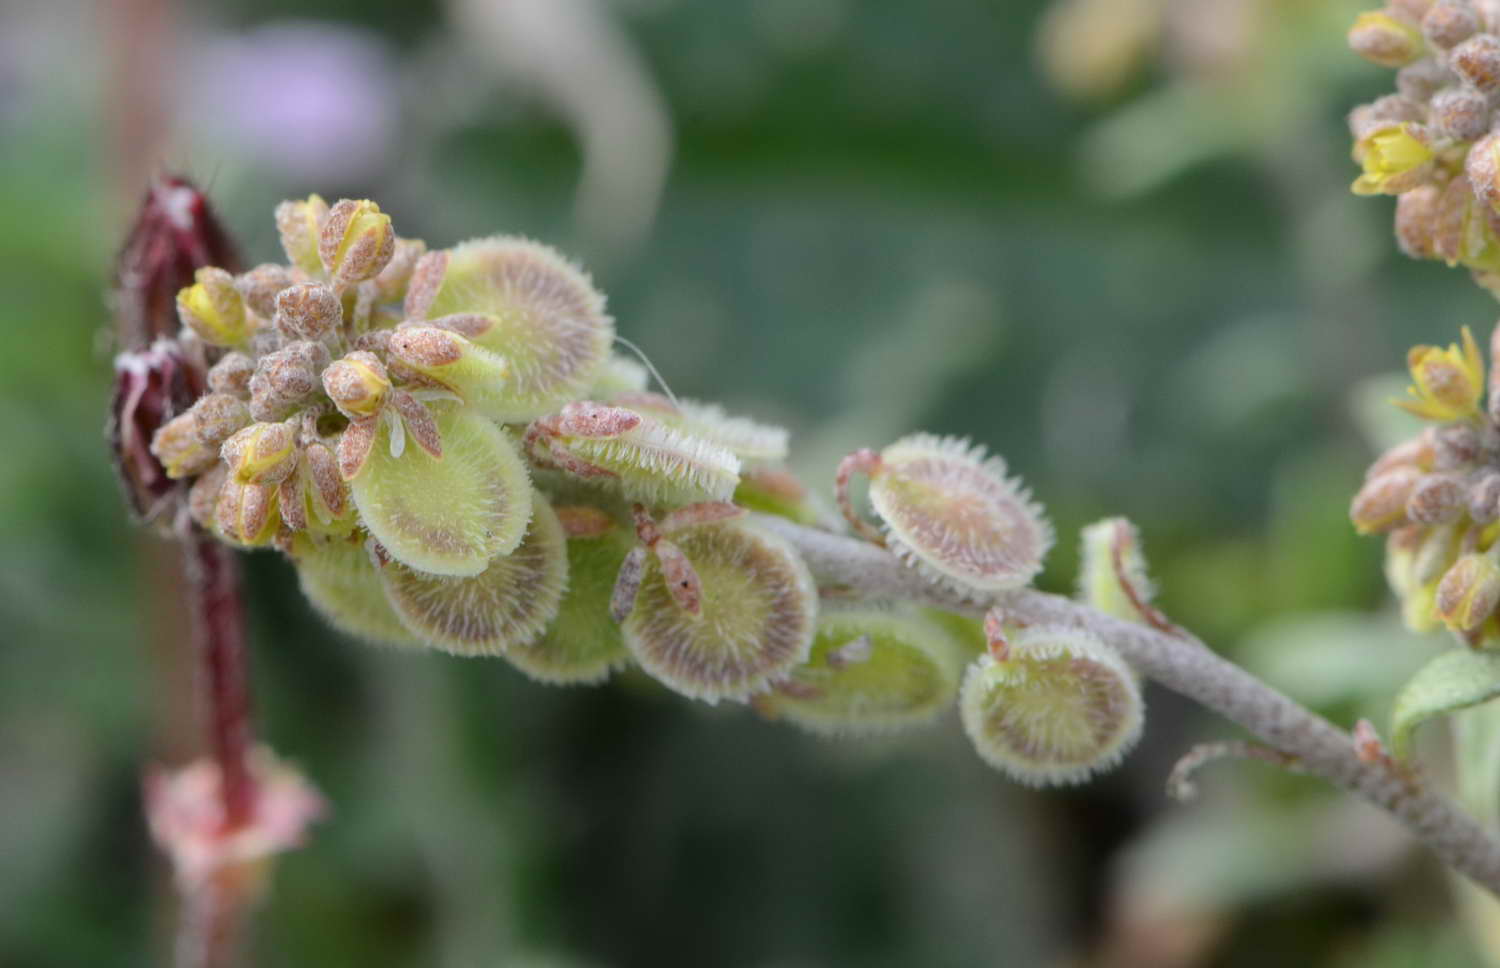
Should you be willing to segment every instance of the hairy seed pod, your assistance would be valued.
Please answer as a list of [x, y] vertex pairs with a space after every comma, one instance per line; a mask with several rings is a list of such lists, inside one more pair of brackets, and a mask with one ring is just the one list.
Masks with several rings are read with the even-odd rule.
[[464, 656], [501, 655], [535, 641], [557, 613], [568, 580], [566, 540], [559, 518], [539, 495], [532, 502], [534, 512], [524, 540], [509, 554], [495, 556], [481, 573], [466, 577], [446, 577], [424, 574], [394, 561], [381, 571], [389, 603], [412, 633], [441, 650]]
[[372, 416], [380, 411], [392, 386], [385, 367], [374, 353], [363, 351], [354, 351], [329, 365], [322, 373], [322, 383], [326, 393], [341, 413], [353, 420]]
[[256, 367], [255, 361], [245, 354], [238, 352], [229, 352], [222, 357], [208, 371], [207, 382], [210, 389], [215, 392], [227, 394], [247, 401], [250, 395], [249, 383]]
[[1403, 253], [1413, 259], [1433, 259], [1438, 257], [1435, 238], [1441, 190], [1437, 185], [1423, 185], [1397, 196], [1394, 223], [1395, 237]]
[[1480, 92], [1488, 95], [1500, 90], [1500, 37], [1487, 33], [1479, 33], [1471, 36], [1453, 48], [1449, 56], [1449, 65], [1465, 82]]
[[1435, 95], [1431, 102], [1431, 122], [1438, 134], [1460, 141], [1476, 141], [1489, 131], [1491, 118], [1488, 98], [1483, 94], [1470, 88], [1456, 86], [1444, 90]]
[[404, 325], [391, 332], [387, 346], [392, 358], [414, 371], [455, 391], [469, 406], [499, 422], [506, 422], [511, 407], [509, 390], [514, 372], [507, 360], [458, 333], [433, 325]]
[[434, 416], [444, 445], [440, 461], [419, 447], [407, 447], [394, 456], [390, 445], [391, 421], [380, 420], [368, 458], [350, 486], [353, 501], [365, 526], [399, 563], [433, 575], [470, 576], [483, 572], [494, 556], [510, 554], [521, 541], [532, 513], [531, 491], [524, 463], [505, 432], [486, 419], [463, 408], [449, 407]]
[[408, 288], [405, 307], [409, 320], [427, 320], [454, 314], [482, 314], [493, 318], [494, 326], [474, 341], [505, 360], [511, 368], [503, 405], [496, 401], [495, 418], [508, 423], [536, 419], [581, 396], [593, 384], [610, 353], [614, 338], [614, 322], [588, 276], [549, 247], [514, 237], [498, 236], [467, 242], [446, 251], [428, 253], [418, 263]]
[[323, 339], [335, 331], [342, 321], [342, 305], [338, 295], [330, 286], [317, 283], [306, 283], [283, 288], [275, 298], [274, 324], [288, 341], [304, 340], [315, 341]]
[[264, 263], [236, 277], [235, 284], [246, 305], [261, 319], [269, 320], [273, 318], [276, 308], [276, 296], [284, 289], [294, 284], [292, 273], [284, 266], [273, 263]]
[[1089, 631], [1064, 627], [1030, 627], [1011, 638], [1003, 661], [985, 653], [969, 667], [962, 684], [960, 708], [965, 729], [983, 760], [1025, 785], [1046, 786], [1078, 783], [1117, 764], [1140, 737], [1145, 709], [1135, 675], [1117, 653]]
[[330, 625], [351, 637], [376, 644], [403, 647], [419, 647], [425, 644], [405, 627], [387, 600], [383, 582], [362, 537], [315, 538], [301, 534], [294, 536], [291, 553], [302, 592]]
[[198, 441], [207, 447], [217, 448], [234, 433], [249, 424], [251, 419], [248, 408], [244, 402], [236, 397], [225, 393], [209, 393], [195, 402], [188, 412], [194, 417]]
[[541, 636], [529, 643], [506, 649], [504, 657], [530, 677], [542, 682], [559, 685], [600, 683], [630, 659], [618, 624], [608, 620], [611, 596], [624, 558], [634, 545], [634, 535], [603, 510], [589, 506], [568, 505], [555, 508], [567, 536], [568, 584], [556, 617]]
[[935, 581], [965, 593], [999, 591], [1024, 586], [1036, 575], [1055, 537], [1041, 510], [1017, 482], [1007, 478], [1003, 460], [986, 456], [983, 448], [955, 439], [916, 433], [887, 447], [870, 473], [869, 501], [884, 525], [886, 543], [901, 559]]
[[1417, 467], [1399, 466], [1367, 481], [1351, 501], [1350, 518], [1359, 534], [1382, 533], [1406, 523], [1406, 508], [1408, 499], [1424, 475]]
[[772, 717], [785, 719], [811, 731], [826, 735], [865, 735], [891, 732], [929, 723], [955, 700], [962, 668], [961, 649], [943, 628], [913, 611], [890, 611], [866, 605], [821, 610], [810, 658], [755, 702], [758, 708]]
[[275, 220], [283, 249], [290, 263], [304, 272], [314, 275], [322, 274], [323, 268], [319, 255], [320, 235], [329, 213], [329, 206], [320, 196], [313, 194], [304, 201], [291, 200], [280, 202], [275, 211]]
[[784, 540], [735, 521], [688, 528], [674, 534], [672, 540], [694, 567], [701, 584], [698, 615], [684, 610], [667, 584], [656, 556], [649, 557], [633, 609], [622, 626], [627, 647], [644, 670], [669, 688], [685, 696], [714, 703], [722, 699], [744, 700], [806, 661], [814, 636], [818, 592], [804, 563]]
[[764, 461], [780, 461], [788, 454], [788, 432], [782, 428], [761, 424], [743, 417], [731, 416], [716, 404], [681, 399], [675, 402], [658, 394], [642, 392], [629, 392], [618, 395], [612, 402], [655, 418], [665, 425], [694, 437], [712, 442], [727, 449], [743, 460]]
[[1425, 13], [1421, 21], [1422, 34], [1431, 46], [1440, 50], [1447, 50], [1462, 42], [1481, 29], [1482, 25], [1477, 14], [1468, 3], [1457, 0], [1438, 0]]
[[668, 427], [653, 418], [628, 409], [578, 400], [563, 407], [558, 414], [533, 422], [526, 435], [527, 452], [540, 464], [554, 466], [584, 479], [597, 478], [615, 484], [627, 499], [653, 504], [674, 504], [728, 500], [739, 483], [740, 460], [726, 448]]
[[1150, 604], [1155, 591], [1149, 576], [1138, 530], [1126, 518], [1107, 518], [1084, 528], [1081, 534], [1080, 571], [1078, 586], [1078, 599], [1097, 609], [1123, 619], [1149, 625], [1157, 625], [1157, 617]]

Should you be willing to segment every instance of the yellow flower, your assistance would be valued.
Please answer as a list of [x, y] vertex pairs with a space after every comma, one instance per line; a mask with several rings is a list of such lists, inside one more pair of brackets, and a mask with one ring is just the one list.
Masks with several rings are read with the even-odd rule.
[[1484, 380], [1483, 364], [1475, 341], [1469, 329], [1463, 327], [1463, 349], [1452, 343], [1445, 351], [1433, 346], [1416, 346], [1409, 351], [1408, 362], [1414, 383], [1407, 391], [1417, 399], [1393, 401], [1400, 407], [1420, 417], [1441, 421], [1464, 419], [1476, 414]]
[[1432, 168], [1435, 155], [1428, 137], [1423, 129], [1408, 122], [1393, 123], [1377, 126], [1359, 138], [1354, 149], [1355, 158], [1363, 164], [1364, 172], [1351, 184], [1351, 190], [1358, 195], [1399, 194], [1423, 183]]

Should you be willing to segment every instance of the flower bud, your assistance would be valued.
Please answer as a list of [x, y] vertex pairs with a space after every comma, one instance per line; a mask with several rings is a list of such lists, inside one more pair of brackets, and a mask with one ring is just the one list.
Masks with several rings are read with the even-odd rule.
[[246, 305], [262, 319], [270, 320], [275, 312], [275, 301], [277, 294], [294, 283], [291, 272], [283, 265], [272, 263], [264, 263], [240, 275], [236, 280], [236, 286]]
[[1474, 633], [1493, 615], [1500, 602], [1500, 564], [1496, 560], [1496, 550], [1485, 553], [1471, 552], [1463, 555], [1447, 570], [1438, 586], [1433, 608], [1434, 615], [1455, 631], [1461, 633]]
[[1351, 502], [1350, 518], [1359, 534], [1382, 533], [1406, 523], [1406, 508], [1408, 499], [1423, 477], [1422, 471], [1413, 467], [1398, 467], [1371, 479], [1364, 484]]
[[289, 476], [296, 467], [296, 436], [293, 424], [286, 422], [270, 423], [262, 422], [246, 427], [227, 439], [222, 446], [221, 455], [234, 480], [248, 484], [278, 484]]
[[1478, 525], [1486, 525], [1500, 519], [1500, 472], [1492, 470], [1482, 473], [1469, 487], [1468, 514]]
[[215, 508], [215, 518], [220, 533], [231, 542], [246, 546], [264, 545], [275, 533], [280, 520], [275, 513], [276, 490], [275, 485], [248, 484], [237, 481], [231, 476], [226, 478], [220, 490]]
[[210, 368], [207, 374], [207, 382], [211, 391], [227, 394], [243, 400], [248, 399], [250, 394], [249, 383], [255, 369], [255, 361], [245, 354], [238, 352], [229, 352]]
[[1457, 0], [1438, 0], [1426, 12], [1422, 18], [1421, 25], [1423, 36], [1431, 46], [1440, 50], [1447, 50], [1467, 39], [1481, 29], [1481, 23], [1477, 14], [1468, 3]]
[[159, 427], [153, 436], [150, 446], [151, 452], [161, 464], [169, 478], [179, 479], [196, 475], [211, 467], [216, 457], [214, 449], [203, 444], [198, 438], [196, 418], [190, 412], [181, 414]]
[[443, 577], [417, 572], [395, 561], [381, 570], [388, 601], [409, 630], [441, 650], [464, 656], [501, 655], [534, 642], [558, 613], [567, 579], [566, 537], [555, 513], [546, 501], [538, 499], [533, 502], [533, 516], [524, 540], [509, 554], [495, 556], [479, 574], [466, 577]]
[[1414, 383], [1407, 391], [1417, 399], [1395, 401], [1398, 406], [1420, 417], [1441, 421], [1461, 420], [1477, 414], [1479, 400], [1484, 388], [1484, 367], [1470, 329], [1463, 327], [1462, 332], [1463, 348], [1451, 343], [1446, 351], [1434, 346], [1420, 345], [1412, 348], [1408, 355], [1408, 365]]
[[1041, 786], [1078, 783], [1118, 763], [1140, 737], [1145, 709], [1135, 675], [1115, 651], [1090, 632], [1077, 628], [1032, 626], [1011, 638], [1004, 661], [986, 652], [970, 666], [962, 684], [960, 708], [965, 729], [979, 754], [990, 764], [1023, 784]]
[[225, 347], [242, 345], [250, 335], [251, 325], [246, 315], [244, 303], [229, 272], [215, 267], [203, 267], [196, 271], [194, 285], [182, 289], [177, 295], [177, 308], [182, 323], [209, 345]]
[[1437, 258], [1435, 243], [1436, 223], [1441, 189], [1435, 185], [1428, 184], [1419, 186], [1398, 196], [1395, 209], [1394, 224], [1395, 235], [1399, 246], [1405, 255], [1414, 259], [1430, 259]]
[[1463, 477], [1456, 474], [1435, 473], [1421, 477], [1411, 492], [1406, 503], [1406, 518], [1414, 523], [1431, 525], [1455, 522], [1467, 512], [1467, 488]]
[[1347, 36], [1349, 46], [1356, 53], [1372, 63], [1389, 68], [1399, 68], [1417, 59], [1425, 51], [1421, 31], [1383, 11], [1370, 11], [1358, 15]]
[[1472, 467], [1480, 454], [1479, 434], [1473, 425], [1466, 423], [1453, 423], [1426, 429], [1431, 435], [1434, 469], [1441, 471], [1463, 470]]
[[1435, 437], [1426, 431], [1416, 437], [1403, 442], [1387, 450], [1370, 465], [1365, 475], [1365, 480], [1370, 480], [1398, 467], [1413, 467], [1423, 471], [1433, 470], [1435, 462]]
[[270, 421], [283, 419], [299, 404], [319, 387], [318, 375], [328, 364], [328, 350], [320, 344], [303, 340], [261, 357], [249, 382], [251, 415], [255, 420]]
[[1387, 122], [1373, 128], [1356, 141], [1355, 154], [1365, 170], [1351, 185], [1351, 190], [1358, 195], [1399, 194], [1424, 183], [1433, 171], [1435, 157], [1430, 136], [1424, 127], [1410, 122], [1391, 123]]
[[1479, 33], [1472, 36], [1453, 48], [1449, 56], [1449, 64], [1458, 76], [1481, 93], [1488, 95], [1500, 90], [1500, 38], [1488, 33]]
[[284, 288], [275, 298], [275, 325], [287, 340], [322, 340], [336, 329], [342, 321], [342, 306], [338, 296], [330, 286], [314, 283], [305, 283]]
[[341, 412], [352, 419], [373, 415], [381, 409], [391, 386], [385, 367], [372, 352], [355, 351], [332, 363], [323, 371], [322, 378], [324, 390]]
[[1500, 135], [1491, 133], [1485, 136], [1473, 145], [1466, 158], [1465, 173], [1476, 198], [1492, 210], [1500, 211]]
[[373, 201], [344, 199], [334, 205], [322, 227], [318, 245], [318, 256], [333, 285], [339, 288], [376, 276], [392, 258], [395, 250], [395, 238], [390, 219]]
[[210, 393], [200, 398], [188, 412], [193, 415], [196, 422], [196, 431], [199, 442], [215, 450], [230, 436], [251, 422], [247, 405], [236, 397], [221, 393]]
[[194, 480], [188, 495], [188, 508], [190, 517], [201, 528], [211, 531], [216, 528], [216, 507], [220, 493], [227, 478], [227, 470], [222, 463], [218, 463]]
[[1446, 66], [1435, 58], [1427, 57], [1401, 68], [1396, 75], [1396, 86], [1399, 93], [1410, 100], [1421, 103], [1426, 102], [1439, 90], [1455, 81], [1456, 77]]
[[[1431, 102], [1431, 123], [1438, 135], [1460, 141], [1474, 141], [1482, 137], [1489, 131], [1491, 122], [1490, 105], [1486, 96], [1470, 88], [1456, 86], [1445, 89], [1434, 96]], [[1470, 178], [1478, 184], [1471, 169]]]
[[329, 215], [329, 209], [325, 201], [315, 193], [303, 201], [284, 200], [275, 210], [275, 219], [283, 249], [292, 265], [310, 274], [320, 274], [323, 268], [319, 255], [320, 238], [323, 227]]
[[419, 239], [396, 238], [393, 255], [382, 270], [375, 276], [374, 281], [379, 300], [386, 302], [399, 302], [403, 299], [413, 271], [418, 261], [426, 252], [426, 243]]

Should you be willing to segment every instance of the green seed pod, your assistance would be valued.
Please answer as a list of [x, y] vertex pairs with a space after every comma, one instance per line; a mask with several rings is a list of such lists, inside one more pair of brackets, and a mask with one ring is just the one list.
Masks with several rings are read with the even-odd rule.
[[1124, 518], [1108, 518], [1086, 527], [1081, 534], [1080, 572], [1077, 598], [1099, 610], [1120, 618], [1145, 624], [1156, 624], [1155, 610], [1149, 605], [1154, 594], [1138, 532], [1133, 524]]
[[669, 427], [722, 446], [744, 460], [763, 461], [781, 461], [788, 454], [788, 432], [783, 428], [760, 424], [743, 417], [732, 416], [715, 404], [682, 399], [675, 402], [659, 394], [644, 392], [627, 392], [616, 395], [611, 402], [655, 418]]
[[[494, 557], [483, 571], [470, 577], [444, 577], [418, 572], [394, 561], [381, 570], [389, 603], [412, 633], [440, 649], [462, 656], [504, 655], [536, 640], [556, 615], [567, 583], [568, 556], [562, 523], [545, 499], [534, 499], [532, 521], [524, 539], [512, 553]], [[606, 621], [601, 611], [595, 620]]]
[[1023, 630], [1006, 646], [1002, 660], [987, 652], [970, 666], [962, 684], [960, 706], [964, 727], [982, 758], [1020, 783], [1036, 786], [1075, 784], [1118, 763], [1140, 737], [1144, 707], [1135, 675], [1119, 655], [1090, 632], [1067, 627], [1034, 627]]
[[378, 419], [369, 455], [350, 484], [352, 498], [364, 525], [396, 560], [412, 568], [436, 575], [460, 576], [481, 574], [496, 555], [510, 554], [522, 540], [532, 511], [531, 491], [524, 463], [508, 436], [491, 422], [465, 408], [446, 406], [433, 416], [442, 438], [443, 456], [438, 460], [421, 447], [404, 447], [394, 456], [390, 442], [392, 420]]
[[477, 411], [499, 422], [507, 422], [512, 411], [512, 370], [506, 359], [456, 332], [435, 326], [405, 325], [393, 330], [388, 340], [389, 351], [393, 358], [416, 372], [439, 382], [452, 389]]
[[817, 601], [817, 589], [804, 563], [782, 539], [735, 521], [686, 528], [673, 534], [672, 540], [696, 570], [701, 587], [696, 616], [682, 607], [665, 581], [659, 557], [649, 556], [633, 609], [622, 626], [627, 646], [646, 672], [676, 692], [714, 704], [721, 699], [745, 700], [807, 660], [814, 636]]
[[634, 543], [634, 534], [619, 524], [612, 515], [594, 507], [573, 505], [555, 508], [567, 534], [568, 586], [557, 616], [541, 637], [530, 643], [509, 648], [503, 657], [533, 678], [553, 685], [600, 683], [630, 659], [618, 625], [608, 619], [610, 600], [620, 566]]
[[568, 404], [557, 414], [533, 422], [526, 434], [526, 450], [542, 466], [554, 466], [582, 478], [613, 481], [627, 498], [653, 504], [683, 504], [706, 500], [723, 501], [732, 496], [739, 480], [740, 460], [725, 448], [668, 427], [653, 418], [625, 408], [583, 401]]
[[734, 493], [733, 502], [749, 510], [772, 514], [803, 524], [817, 524], [819, 514], [802, 483], [787, 469], [779, 467], [746, 468], [741, 474], [740, 482]]
[[953, 701], [963, 666], [960, 646], [940, 627], [913, 611], [889, 611], [866, 606], [830, 609], [825, 606], [818, 619], [817, 633], [809, 660], [756, 702], [762, 710], [820, 734], [872, 734], [889, 732], [928, 723]]
[[614, 337], [614, 324], [589, 277], [549, 247], [514, 237], [497, 236], [466, 242], [450, 250], [427, 253], [417, 264], [407, 289], [405, 309], [408, 320], [428, 320], [455, 314], [481, 314], [494, 322], [483, 334], [468, 337], [506, 361], [512, 369], [502, 404], [498, 399], [492, 416], [503, 422], [521, 422], [538, 418], [581, 396], [593, 385], [610, 353]]
[[[1053, 532], [1039, 509], [1017, 482], [1006, 478], [1004, 461], [997, 457], [986, 458], [983, 448], [952, 438], [915, 433], [889, 446], [868, 465], [870, 503], [886, 527], [884, 539], [893, 552], [930, 578], [964, 593], [991, 593], [1023, 586], [1035, 576], [1053, 542]], [[841, 478], [847, 481], [847, 469], [841, 469]]]
[[423, 643], [404, 626], [387, 601], [381, 576], [371, 559], [362, 537], [321, 539], [299, 534], [293, 539], [291, 556], [295, 564], [302, 591], [320, 614], [335, 628], [355, 638], [378, 644], [419, 648]]

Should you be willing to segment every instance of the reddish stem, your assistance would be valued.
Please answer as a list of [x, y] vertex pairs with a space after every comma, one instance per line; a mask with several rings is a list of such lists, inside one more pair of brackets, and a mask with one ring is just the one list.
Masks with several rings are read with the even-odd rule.
[[244, 825], [252, 815], [255, 790], [248, 766], [248, 755], [253, 744], [248, 669], [244, 631], [244, 611], [239, 592], [239, 573], [233, 550], [195, 530], [182, 538], [195, 652], [199, 661], [200, 694], [208, 700], [202, 714], [206, 717], [212, 754], [220, 770], [225, 829], [232, 830]]

